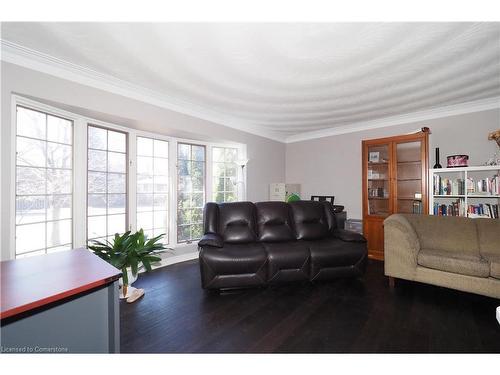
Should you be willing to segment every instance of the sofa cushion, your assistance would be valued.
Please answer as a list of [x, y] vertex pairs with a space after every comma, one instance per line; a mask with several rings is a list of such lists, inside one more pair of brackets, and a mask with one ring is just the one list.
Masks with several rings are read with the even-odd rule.
[[246, 274], [257, 273], [264, 268], [267, 261], [267, 254], [262, 245], [258, 243], [240, 244], [228, 244], [226, 243], [223, 248], [208, 247], [204, 248], [200, 254], [200, 260], [205, 263], [212, 272], [217, 275]]
[[289, 211], [289, 206], [284, 202], [277, 202], [260, 202], [255, 204], [256, 208], [257, 222], [257, 230], [258, 240], [264, 242], [277, 242], [290, 241], [295, 239], [291, 225], [291, 219]]
[[316, 279], [322, 270], [330, 268], [345, 267], [352, 267], [367, 258], [367, 250], [366, 243], [354, 242], [345, 242], [339, 239], [333, 238], [327, 238], [322, 240], [310, 241], [305, 241], [309, 248], [311, 256], [311, 278], [312, 280]]
[[447, 251], [431, 249], [421, 249], [418, 254], [417, 259], [417, 263], [421, 266], [438, 270], [470, 276], [483, 277], [488, 277], [490, 274], [490, 266], [489, 262], [480, 256], [468, 253], [460, 253], [453, 251]]
[[429, 215], [404, 215], [416, 231], [422, 249], [429, 249], [471, 254], [479, 256], [479, 245], [475, 220], [469, 218], [459, 217], [448, 217]]
[[327, 236], [329, 232], [329, 228], [325, 214], [325, 209], [322, 203], [315, 201], [299, 201], [290, 203], [291, 210], [296, 239], [310, 240], [321, 239]]
[[219, 227], [218, 232], [222, 237], [225, 243], [245, 243], [254, 242], [257, 238], [256, 234], [255, 215], [255, 205], [250, 202], [234, 202], [219, 204]]
[[294, 241], [275, 243], [263, 243], [264, 248], [268, 256], [268, 278], [269, 282], [277, 282], [299, 280], [307, 280], [309, 277], [309, 268], [310, 254], [308, 246], [303, 242], [294, 240]]
[[479, 241], [479, 245], [480, 251], [482, 255], [491, 254], [495, 254], [500, 256], [500, 220], [496, 219], [482, 219], [478, 220], [475, 220], [477, 227]]

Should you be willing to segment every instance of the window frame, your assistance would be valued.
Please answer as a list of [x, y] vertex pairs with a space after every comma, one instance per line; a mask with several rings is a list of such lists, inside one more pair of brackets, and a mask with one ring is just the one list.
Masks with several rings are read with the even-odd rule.
[[[129, 152], [129, 134], [122, 130], [114, 129], [108, 126], [98, 125], [92, 122], [87, 122], [86, 131], [86, 139], [87, 149], [86, 156], [87, 164], [85, 172], [86, 176], [86, 183], [85, 188], [86, 192], [85, 207], [86, 220], [85, 229], [86, 244], [91, 240], [96, 239], [101, 241], [112, 235], [108, 233], [108, 216], [119, 215], [122, 214], [113, 214], [109, 215], [108, 210], [108, 197], [110, 193], [108, 191], [108, 178], [110, 173], [117, 173], [124, 174], [119, 172], [109, 172], [108, 167], [108, 152], [115, 152], [109, 150], [109, 135], [106, 136], [106, 149], [104, 150], [90, 148], [88, 144], [89, 142], [89, 129], [91, 127], [124, 134], [125, 138], [125, 193], [116, 193], [119, 194], [125, 194], [125, 230], [129, 229], [129, 181], [130, 177], [129, 168], [130, 163]], [[93, 217], [104, 216], [106, 219], [106, 236], [88, 239], [88, 225], [89, 213], [88, 196], [91, 194], [100, 194], [98, 193], [90, 193], [88, 187], [88, 180], [89, 172], [88, 166], [89, 152], [90, 150], [97, 151], [102, 151], [106, 152], [106, 171], [101, 173], [106, 173], [106, 192], [104, 193], [106, 197], [106, 213], [103, 215], [90, 215]], [[89, 171], [91, 172], [100, 172], [98, 171]]]
[[[127, 134], [127, 166], [128, 170], [127, 195], [127, 213], [126, 217], [128, 230], [136, 230], [136, 162], [137, 158], [136, 151], [137, 136], [151, 138], [169, 142], [169, 219], [169, 246], [175, 248], [194, 246], [185, 242], [177, 243], [177, 143], [185, 143], [205, 146], [205, 203], [212, 200], [212, 150], [213, 146], [234, 148], [238, 148], [238, 158], [243, 159], [247, 157], [247, 148], [246, 144], [234, 142], [215, 142], [169, 136], [164, 134], [136, 129], [130, 127], [107, 122], [54, 107], [16, 94], [11, 94], [11, 125], [10, 144], [8, 168], [10, 168], [10, 197], [9, 210], [11, 217], [2, 216], [2, 219], [10, 221], [7, 243], [9, 259], [15, 259], [15, 233], [16, 161], [16, 106], [21, 106], [73, 121], [73, 194], [72, 212], [73, 248], [86, 247], [87, 225], [87, 154], [88, 150], [87, 141], [87, 128], [88, 124], [123, 132]], [[238, 176], [246, 187], [247, 177], [247, 168], [243, 168], [243, 174]], [[241, 201], [246, 199], [246, 188], [238, 194]], [[242, 172], [240, 167], [237, 172]]]
[[[216, 148], [222, 149], [225, 156], [226, 150], [231, 149], [236, 150], [237, 156], [235, 161], [231, 163], [225, 160], [221, 162], [213, 160], [212, 156], [212, 169], [215, 164], [224, 164], [224, 189], [218, 192], [223, 194], [224, 199], [222, 203], [228, 202], [225, 200], [226, 194], [231, 193], [235, 195], [237, 201], [242, 199], [243, 189], [239, 183], [243, 183], [242, 178], [240, 167], [237, 162], [240, 158], [240, 149], [236, 147], [224, 146], [211, 146], [213, 156], [213, 154], [213, 150]], [[226, 176], [227, 168], [229, 164], [234, 164], [236, 172], [234, 178], [236, 179], [236, 183], [232, 183], [234, 184], [233, 191], [226, 190], [226, 180], [231, 178]], [[212, 195], [211, 199], [216, 202], [215, 194], [217, 185], [214, 181], [215, 177], [212, 172]]]
[[[13, 111], [12, 116], [13, 120], [12, 135], [13, 160], [11, 164], [12, 168], [12, 176], [13, 186], [12, 184], [13, 196], [11, 225], [12, 235], [12, 246], [11, 247], [12, 259], [16, 259], [18, 255], [21, 257], [25, 255], [42, 251], [48, 254], [48, 250], [69, 245], [74, 248], [75, 239], [74, 210], [75, 197], [74, 196], [75, 162], [74, 158], [75, 130], [75, 122], [72, 118], [47, 110], [27, 105], [23, 103], [16, 103], [12, 105]], [[22, 224], [16, 224], [17, 212], [17, 167], [41, 169], [45, 169], [45, 194], [34, 194], [45, 197], [45, 220]], [[71, 144], [67, 144], [48, 140], [48, 133], [44, 139], [20, 135], [18, 134], [17, 111], [19, 107], [28, 110], [40, 113], [44, 115], [58, 118], [71, 122]], [[67, 146], [71, 146], [71, 166], [68, 168], [55, 167], [49, 168], [47, 165], [47, 148], [45, 151], [45, 165], [42, 167], [19, 166], [17, 163], [17, 143], [18, 137], [32, 140], [45, 142], [46, 147], [50, 143], [60, 144]], [[33, 224], [45, 224], [45, 247], [27, 251], [17, 254], [16, 234], [16, 230], [18, 226]], [[47, 199], [51, 196], [56, 196], [59, 195], [71, 195], [71, 219], [47, 220]], [[47, 244], [47, 224], [65, 220], [71, 220], [71, 243], [48, 247]], [[71, 171], [71, 189], [69, 193], [55, 193], [49, 194], [47, 191], [47, 171], [50, 169]], [[48, 128], [48, 117], [46, 117], [46, 133]], [[34, 196], [32, 195], [20, 195], [23, 196]]]

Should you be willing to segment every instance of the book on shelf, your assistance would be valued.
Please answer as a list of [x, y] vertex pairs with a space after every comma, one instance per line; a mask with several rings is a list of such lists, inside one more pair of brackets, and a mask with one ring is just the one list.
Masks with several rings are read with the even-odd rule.
[[469, 205], [468, 208], [468, 216], [471, 217], [480, 217], [493, 218], [498, 219], [499, 217], [499, 205], [497, 204], [481, 203], [479, 204]]
[[451, 179], [442, 177], [436, 174], [434, 177], [433, 185], [434, 189], [434, 195], [465, 195], [465, 181], [462, 179]]
[[433, 208], [433, 214], [437, 216], [466, 216], [465, 213], [464, 201], [462, 199], [458, 199], [455, 201], [447, 204], [435, 202]]

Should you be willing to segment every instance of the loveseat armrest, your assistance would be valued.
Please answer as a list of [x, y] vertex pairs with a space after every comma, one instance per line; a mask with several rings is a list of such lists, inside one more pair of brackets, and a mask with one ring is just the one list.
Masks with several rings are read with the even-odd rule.
[[350, 242], [367, 243], [366, 238], [362, 235], [356, 232], [338, 228], [336, 229], [335, 229], [332, 236], [346, 242]]
[[421, 248], [419, 239], [416, 231], [408, 219], [406, 215], [400, 214], [393, 214], [384, 220], [384, 261], [385, 275], [394, 277], [403, 278], [409, 280], [414, 280], [416, 274], [418, 254]]
[[198, 243], [198, 247], [203, 247], [207, 246], [221, 248], [224, 246], [223, 240], [221, 236], [215, 233], [209, 233], [204, 235]]

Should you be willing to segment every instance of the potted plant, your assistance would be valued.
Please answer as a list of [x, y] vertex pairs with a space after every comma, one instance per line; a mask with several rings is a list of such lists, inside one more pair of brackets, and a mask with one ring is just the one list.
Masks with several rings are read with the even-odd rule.
[[137, 279], [138, 271], [143, 266], [147, 273], [152, 270], [151, 264], [162, 260], [157, 255], [164, 252], [168, 248], [158, 242], [164, 235], [164, 234], [148, 239], [142, 228], [140, 230], [132, 234], [130, 230], [121, 235], [116, 233], [112, 242], [107, 240], [104, 242], [96, 240], [91, 240], [92, 245], [87, 246], [92, 251], [99, 257], [122, 271], [122, 276], [121, 280], [122, 288], [122, 293], [121, 298], [127, 298], [129, 295], [129, 286]]

